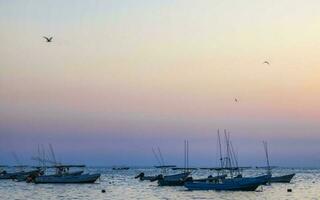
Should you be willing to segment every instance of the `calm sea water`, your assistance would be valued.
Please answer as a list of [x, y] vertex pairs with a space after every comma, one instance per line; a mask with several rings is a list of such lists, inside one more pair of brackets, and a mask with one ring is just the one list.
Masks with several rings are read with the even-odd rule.
[[[133, 179], [135, 175], [143, 171], [148, 175], [156, 174], [159, 172], [154, 169], [132, 169], [125, 171], [116, 171], [106, 168], [89, 168], [89, 172], [98, 172], [102, 173], [101, 179], [98, 183], [77, 185], [71, 184], [40, 184], [38, 185], [21, 182], [16, 182], [9, 180], [0, 180], [0, 199], [13, 199], [18, 200], [34, 199], [38, 200], [51, 199], [89, 199], [93, 200], [106, 199], [220, 199], [231, 200], [266, 199], [270, 200], [295, 199], [303, 200], [308, 199], [320, 199], [320, 169], [278, 169], [274, 170], [274, 174], [281, 174], [296, 173], [296, 175], [290, 184], [273, 184], [270, 186], [264, 186], [253, 192], [227, 192], [205, 191], [188, 191], [183, 187], [159, 187], [156, 182], [140, 181]], [[193, 177], [203, 177], [207, 176], [213, 172], [203, 170], [199, 170], [193, 173]], [[264, 170], [259, 170], [250, 169], [243, 173], [248, 176], [262, 174]], [[106, 190], [106, 194], [101, 192], [102, 188]], [[291, 193], [287, 192], [288, 188], [292, 189]], [[173, 171], [172, 173], [178, 173]]]

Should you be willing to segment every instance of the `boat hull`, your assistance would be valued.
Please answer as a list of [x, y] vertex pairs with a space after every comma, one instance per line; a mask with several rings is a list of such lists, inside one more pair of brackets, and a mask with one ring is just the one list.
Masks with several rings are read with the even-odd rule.
[[158, 183], [159, 186], [183, 186], [187, 180], [189, 175], [190, 175], [190, 172], [184, 172], [186, 173], [182, 173], [173, 175], [165, 176], [161, 178], [159, 178]]
[[65, 183], [72, 184], [89, 183], [93, 183], [102, 175], [100, 174], [84, 174], [82, 175], [74, 175], [56, 176], [51, 176], [53, 175], [45, 176], [40, 176], [35, 178], [34, 183], [39, 184], [48, 184]]
[[31, 170], [33, 171], [19, 172], [10, 173], [2, 174], [0, 175], [0, 179], [16, 179], [18, 177], [24, 177], [24, 176], [26, 177], [35, 173], [37, 173], [40, 171], [38, 170]]
[[292, 179], [295, 175], [295, 173], [291, 174], [281, 176], [271, 177], [269, 181], [271, 183], [290, 183]]
[[270, 175], [266, 175], [264, 176], [255, 177], [249, 178], [238, 178], [228, 179], [222, 180], [222, 182], [215, 183], [195, 182], [187, 182], [185, 183], [185, 187], [189, 190], [214, 190], [221, 191], [219, 190], [236, 191], [254, 191], [261, 185], [263, 185], [267, 183], [270, 178]]

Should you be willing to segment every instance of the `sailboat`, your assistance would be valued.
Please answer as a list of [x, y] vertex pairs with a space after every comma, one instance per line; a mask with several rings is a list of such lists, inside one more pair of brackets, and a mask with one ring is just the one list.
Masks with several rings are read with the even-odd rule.
[[230, 134], [225, 131], [226, 151], [226, 156], [222, 157], [220, 137], [219, 130], [218, 131], [218, 138], [220, 153], [220, 168], [215, 168], [218, 174], [215, 178], [207, 179], [209, 178], [203, 179], [190, 181], [186, 182], [184, 186], [189, 190], [220, 190], [243, 191], [252, 191], [256, 190], [259, 186], [267, 183], [271, 176], [269, 174], [256, 177], [243, 177], [239, 167], [238, 166], [238, 162], [230, 138]]
[[187, 181], [192, 179], [192, 178], [188, 176], [192, 173], [191, 172], [188, 168], [189, 166], [189, 161], [188, 157], [189, 151], [189, 145], [187, 140], [185, 140], [184, 143], [184, 172], [182, 173], [172, 175], [162, 176], [159, 178], [158, 183], [159, 186], [183, 186], [185, 183]]
[[270, 166], [269, 161], [268, 146], [266, 141], [263, 141], [264, 148], [266, 156], [267, 164], [267, 170], [269, 175], [271, 176], [269, 180], [269, 183], [290, 183], [292, 179], [295, 175], [295, 173], [287, 174], [288, 175], [277, 176], [273, 176], [271, 171], [271, 167]]
[[29, 176], [27, 180], [27, 182], [32, 182], [37, 184], [50, 183], [94, 183], [101, 175], [100, 173], [90, 174], [89, 173], [83, 174], [84, 170], [83, 169], [78, 171], [70, 171], [71, 168], [84, 168], [87, 166], [83, 165], [70, 165], [62, 164], [56, 161], [55, 155], [53, 149], [51, 145], [49, 145], [51, 154], [53, 161], [48, 159], [37, 157], [32, 159], [40, 161], [44, 163], [46, 162], [54, 165], [52, 166], [45, 166], [46, 172], [47, 170], [48, 169], [53, 168], [55, 172], [54, 174], [43, 174], [36, 176]]

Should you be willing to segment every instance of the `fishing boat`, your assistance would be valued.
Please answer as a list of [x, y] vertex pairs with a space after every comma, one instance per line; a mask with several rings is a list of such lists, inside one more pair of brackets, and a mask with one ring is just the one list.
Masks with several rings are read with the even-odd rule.
[[182, 173], [171, 175], [165, 176], [161, 176], [158, 181], [158, 185], [161, 186], [182, 186], [184, 185], [186, 181], [190, 180], [191, 177], [188, 176], [192, 173], [190, 172], [184, 172]]
[[84, 183], [93, 183], [102, 175], [98, 174], [83, 174], [81, 175], [75, 175], [57, 176], [50, 176], [52, 175], [46, 176], [40, 176], [35, 178], [33, 182], [37, 184], [41, 184], [50, 183], [50, 184], [59, 183], [77, 184]]
[[90, 174], [83, 174], [83, 173], [82, 169], [81, 171], [69, 172], [69, 169], [75, 167], [86, 167], [83, 165], [61, 165], [57, 166], [52, 166], [57, 169], [55, 174], [44, 175], [33, 177], [33, 179], [28, 181], [38, 184], [43, 183], [41, 184], [48, 183], [74, 183], [72, 184], [81, 183], [94, 183], [101, 175], [100, 173]]
[[184, 142], [184, 168], [180, 168], [184, 170], [184, 172], [172, 175], [160, 176], [158, 180], [158, 185], [161, 186], [182, 186], [188, 181], [193, 180], [191, 179], [193, 178], [188, 176], [192, 173], [189, 170], [189, 160], [188, 156], [189, 152], [189, 147], [188, 142], [186, 139]]
[[295, 173], [293, 173], [291, 174], [279, 176], [272, 177], [274, 176], [272, 176], [269, 181], [271, 183], [290, 183], [292, 179], [295, 175]]
[[269, 160], [268, 145], [266, 141], [263, 141], [264, 148], [267, 162], [267, 171], [270, 176], [268, 183], [290, 183], [292, 179], [295, 175], [295, 173], [287, 174], [288, 175], [277, 176], [273, 176], [272, 173], [272, 169], [270, 165]]
[[28, 171], [24, 171], [12, 172], [8, 172], [4, 171], [0, 173], [0, 179], [16, 179], [17, 177], [28, 176], [39, 172], [39, 170], [32, 170]]
[[190, 181], [185, 183], [184, 186], [189, 190], [215, 190], [242, 191], [255, 191], [260, 185], [264, 185], [265, 184], [269, 181], [270, 177], [270, 175], [264, 175], [262, 176], [256, 177], [238, 178], [218, 179], [212, 182], [204, 182]]
[[41, 168], [37, 167], [36, 170], [30, 171], [30, 173], [20, 174], [16, 176], [13, 180], [19, 182], [26, 182], [28, 178], [33, 177], [39, 176], [44, 174], [44, 172]]
[[238, 162], [232, 143], [230, 139], [230, 134], [225, 131], [224, 132], [226, 146], [225, 157], [222, 156], [220, 134], [218, 129], [218, 140], [220, 159], [220, 167], [214, 168], [210, 168], [217, 171], [218, 175], [209, 179], [208, 178], [204, 179], [197, 180], [187, 181], [184, 186], [189, 190], [220, 190], [243, 191], [253, 191], [257, 189], [261, 185], [266, 184], [269, 180], [271, 176], [270, 174], [258, 176], [259, 177], [243, 177], [241, 172], [241, 168], [238, 167]]
[[[85, 173], [87, 174], [83, 174], [83, 170], [76, 171], [72, 171], [69, 169], [76, 168], [84, 168], [87, 166], [83, 165], [72, 165], [60, 164], [62, 163], [56, 161], [55, 155], [51, 144], [49, 144], [50, 153], [51, 153], [52, 160], [46, 159], [43, 151], [42, 155], [42, 159], [39, 155], [39, 157], [33, 157], [33, 159], [38, 161], [43, 164], [43, 168], [46, 169], [46, 173], [48, 173], [48, 169], [53, 168], [54, 170], [54, 174], [48, 174], [36, 176], [29, 176], [27, 180], [27, 182], [32, 182], [37, 184], [52, 183], [93, 183], [102, 175], [99, 173], [91, 174]], [[45, 163], [49, 163], [54, 165], [52, 166], [45, 166]]]
[[135, 175], [135, 179], [139, 179], [141, 181], [148, 180], [152, 182], [157, 180], [161, 178], [162, 176], [163, 175], [148, 176], [144, 176], [146, 175], [142, 172], [136, 176]]

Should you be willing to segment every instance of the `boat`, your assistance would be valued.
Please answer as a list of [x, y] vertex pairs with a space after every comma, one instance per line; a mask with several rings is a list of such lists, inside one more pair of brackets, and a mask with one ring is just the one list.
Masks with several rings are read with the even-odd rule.
[[30, 171], [26, 171], [12, 172], [8, 172], [4, 171], [0, 173], [0, 179], [16, 179], [17, 177], [24, 176], [28, 176], [32, 174], [37, 173], [40, 171], [38, 170], [32, 170]]
[[269, 181], [270, 177], [270, 175], [265, 175], [261, 176], [255, 177], [238, 178], [218, 179], [212, 182], [204, 182], [188, 181], [183, 185], [189, 190], [215, 190], [219, 191], [223, 190], [232, 191], [255, 191], [260, 185], [264, 185], [265, 184]]
[[102, 175], [97, 173], [98, 174], [89, 174], [75, 175], [57, 176], [51, 176], [53, 175], [45, 176], [39, 176], [35, 178], [33, 182], [37, 184], [42, 184], [49, 183], [53, 184], [54, 183], [65, 183], [72, 184], [89, 183], [93, 183]]
[[139, 177], [139, 180], [144, 181], [144, 180], [148, 180], [152, 182], [157, 180], [161, 178], [162, 177], [161, 173], [160, 175], [150, 176], [145, 176], [145, 175], [143, 172], [141, 173], [136, 176], [135, 175], [135, 179], [138, 179]]
[[214, 177], [207, 177], [209, 178], [188, 181], [183, 185], [189, 190], [220, 190], [243, 191], [252, 191], [256, 190], [259, 186], [267, 183], [271, 177], [270, 174], [253, 177], [243, 177], [241, 172], [241, 168], [238, 167], [238, 163], [236, 155], [233, 146], [231, 142], [229, 133], [226, 132], [226, 130], [224, 131], [225, 137], [226, 149], [226, 153], [225, 157], [222, 156], [220, 135], [218, 129], [218, 139], [220, 158], [220, 167], [210, 168], [217, 171], [218, 175]]
[[264, 148], [267, 162], [267, 171], [270, 176], [269, 182], [267, 183], [290, 183], [292, 179], [295, 175], [295, 173], [287, 174], [288, 175], [277, 176], [273, 176], [272, 173], [272, 169], [269, 163], [269, 157], [268, 150], [268, 146], [266, 141], [263, 141]]
[[33, 177], [29, 180], [28, 181], [28, 182], [32, 182], [38, 184], [43, 183], [41, 184], [48, 183], [71, 183], [75, 184], [80, 183], [94, 183], [101, 175], [100, 173], [90, 174], [83, 174], [83, 173], [82, 169], [81, 171], [69, 172], [69, 169], [75, 167], [86, 167], [83, 165], [61, 165], [57, 166], [52, 166], [57, 169], [55, 174], [44, 175]]
[[[34, 160], [40, 161], [40, 163], [43, 163], [43, 167], [44, 169], [48, 169], [52, 168], [55, 170], [54, 174], [50, 174], [35, 176], [29, 176], [27, 180], [27, 182], [32, 182], [37, 184], [52, 183], [75, 183], [73, 184], [82, 183], [94, 183], [101, 175], [100, 173], [90, 174], [83, 174], [84, 170], [76, 171], [70, 171], [70, 168], [84, 168], [87, 166], [83, 165], [70, 165], [62, 164], [56, 161], [55, 155], [51, 143], [49, 146], [51, 154], [52, 160], [45, 159], [44, 152], [41, 159], [40, 155], [39, 157], [33, 157]], [[45, 163], [50, 163], [54, 165], [52, 166], [45, 166]]]
[[271, 183], [290, 183], [292, 179], [295, 175], [295, 173], [293, 173], [291, 174], [279, 176], [272, 177], [274, 176], [272, 176], [269, 181]]
[[121, 170], [119, 171], [124, 170], [129, 170], [131, 168], [127, 167], [113, 167], [112, 170]]
[[184, 172], [172, 175], [160, 176], [158, 180], [158, 185], [161, 186], [182, 186], [184, 185], [186, 181], [188, 181], [193, 180], [191, 179], [193, 178], [188, 176], [192, 173], [189, 170], [189, 164], [188, 155], [189, 147], [188, 142], [186, 139], [184, 142]]
[[191, 177], [188, 176], [192, 173], [190, 172], [183, 172], [185, 173], [173, 174], [175, 175], [161, 176], [158, 180], [158, 185], [161, 186], [182, 186], [184, 185], [186, 181], [190, 180]]
[[13, 180], [19, 182], [23, 182], [27, 181], [28, 178], [33, 177], [39, 176], [44, 174], [44, 172], [41, 168], [37, 168], [37, 170], [30, 171], [29, 173], [21, 174], [16, 176]]

